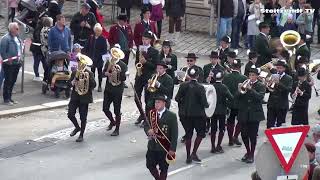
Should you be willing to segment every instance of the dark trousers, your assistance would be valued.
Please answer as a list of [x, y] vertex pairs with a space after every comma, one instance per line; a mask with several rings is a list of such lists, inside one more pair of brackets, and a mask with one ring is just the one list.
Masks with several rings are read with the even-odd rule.
[[259, 123], [261, 122], [244, 122], [246, 123], [241, 123], [241, 135], [243, 142], [245, 145], [247, 152], [248, 155], [253, 157], [254, 155], [255, 149], [257, 142], [257, 138], [259, 127]]
[[231, 47], [231, 48], [236, 49], [238, 48], [240, 39], [240, 34], [242, 29], [241, 29], [243, 21], [242, 17], [238, 17], [238, 16], [234, 18], [233, 17], [232, 24], [232, 32], [231, 37], [232, 35], [231, 40], [232, 38]]
[[283, 109], [269, 108], [268, 106], [267, 115], [267, 127], [268, 129], [274, 127], [280, 127], [284, 122], [285, 124], [286, 120], [287, 109]]
[[15, 13], [16, 9], [14, 8], [10, 8], [10, 15], [8, 16], [8, 20], [12, 22], [13, 22], [15, 17]]
[[34, 60], [33, 69], [36, 77], [39, 77], [39, 65], [41, 61], [42, 65], [42, 66], [44, 70], [44, 75], [45, 77], [47, 73], [46, 73], [48, 65], [47, 66], [47, 62], [45, 58], [42, 53], [32, 53], [33, 55]]
[[197, 134], [197, 137], [205, 138], [206, 134], [205, 135], [206, 122], [204, 117], [182, 117], [181, 122], [184, 129], [186, 133], [185, 135], [185, 139], [192, 139], [192, 138], [194, 131], [195, 130]]
[[181, 28], [182, 22], [181, 17], [169, 17], [169, 33], [171, 34], [175, 32], [181, 32]]
[[123, 88], [122, 90], [118, 89], [120, 91], [115, 91], [105, 90], [104, 95], [103, 108], [103, 112], [104, 110], [105, 114], [109, 114], [111, 113], [110, 108], [111, 103], [113, 103], [114, 110], [114, 114], [117, 116], [120, 116], [121, 114], [121, 106], [122, 100]]
[[228, 119], [227, 120], [227, 127], [229, 139], [230, 143], [233, 139], [234, 138], [238, 138], [238, 137], [240, 133], [240, 125], [239, 121], [235, 127], [235, 120], [238, 115], [238, 110], [236, 109], [230, 109], [230, 114]]
[[[83, 136], [86, 126], [87, 120], [88, 108], [88, 104], [82, 104], [78, 101], [70, 101], [68, 107], [68, 117], [71, 121], [76, 129], [80, 129], [80, 136]], [[80, 116], [81, 124], [81, 128], [79, 125], [75, 116], [76, 112], [77, 108], [78, 109]]]
[[[314, 13], [313, 22], [313, 35], [315, 31], [314, 30], [315, 25], [318, 24], [318, 31], [317, 29], [319, 35], [320, 33], [320, 25], [319, 27], [320, 23], [320, 20], [319, 9], [315, 9]], [[320, 37], [318, 34], [318, 42], [320, 42]]]
[[308, 119], [308, 106], [293, 106], [292, 113], [292, 120], [291, 124], [294, 125], [307, 125], [309, 124]]
[[162, 20], [158, 21], [157, 22], [157, 28], [158, 32], [157, 37], [159, 40], [161, 38], [162, 26]]
[[91, 70], [95, 77], [96, 68], [98, 71], [98, 77], [99, 87], [101, 87], [102, 80], [103, 74], [102, 69], [103, 67], [102, 66], [100, 67], [93, 66], [92, 65]]
[[129, 62], [130, 52], [131, 51], [123, 51], [125, 55], [124, 59], [121, 60], [124, 62], [127, 66]]
[[126, 14], [128, 18], [128, 22], [130, 22], [130, 16], [131, 12], [130, 14], [131, 8], [121, 8], [121, 12], [122, 14]]
[[[149, 170], [153, 177], [157, 180], [166, 180], [167, 176], [168, 169], [169, 165], [166, 161], [166, 152], [162, 151], [158, 151], [150, 150], [148, 149], [146, 156], [146, 166]], [[157, 166], [159, 166], [160, 174], [159, 173]]]
[[[226, 115], [216, 115], [214, 114], [211, 119], [211, 132], [217, 132], [218, 128], [219, 127], [219, 132], [224, 132], [225, 130], [225, 123]], [[218, 125], [219, 122], [219, 126]]]
[[3, 96], [4, 102], [10, 102], [8, 101], [12, 100], [12, 91], [17, 79], [18, 73], [19, 75], [19, 70], [21, 66], [22, 65], [11, 65], [3, 64], [4, 77], [3, 92]]
[[[138, 100], [136, 96], [135, 98], [135, 102], [137, 106], [137, 107], [141, 106], [141, 108], [138, 108], [140, 113], [140, 116], [142, 116], [143, 112], [142, 113], [143, 108], [142, 110], [143, 105], [139, 103], [141, 102], [142, 91], [145, 89], [146, 89], [147, 84], [148, 84], [147, 80], [142, 79], [144, 78], [138, 77], [135, 81], [134, 88], [137, 94], [138, 98]], [[145, 98], [145, 104], [147, 104], [147, 98]]]

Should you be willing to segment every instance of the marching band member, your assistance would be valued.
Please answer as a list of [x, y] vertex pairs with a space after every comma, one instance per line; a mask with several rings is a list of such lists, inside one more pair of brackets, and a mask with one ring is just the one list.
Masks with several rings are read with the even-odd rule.
[[[201, 83], [204, 81], [204, 77], [203, 70], [202, 68], [196, 65], [196, 62], [198, 58], [195, 54], [196, 53], [187, 53], [189, 54], [185, 57], [187, 60], [187, 66], [182, 68], [181, 70], [187, 72], [188, 68], [194, 67], [198, 69], [199, 73], [199, 75], [197, 79], [198, 82]], [[186, 75], [186, 77], [185, 81], [189, 81], [191, 79], [188, 74], [188, 72]]]
[[[259, 127], [259, 122], [265, 119], [265, 118], [262, 106], [262, 102], [266, 91], [265, 87], [259, 80], [258, 82], [259, 70], [256, 68], [252, 68], [249, 73], [249, 79], [244, 82], [239, 84], [239, 91], [235, 98], [238, 98], [238, 109], [239, 107], [238, 115], [238, 119], [241, 125], [241, 134], [243, 142], [245, 145], [247, 152], [241, 160], [247, 163], [254, 163], [254, 154], [257, 142], [257, 138]], [[241, 92], [244, 90], [246, 92]]]
[[[237, 102], [233, 100], [230, 104], [230, 114], [228, 119], [227, 120], [227, 128], [229, 140], [229, 146], [233, 146], [235, 143], [238, 147], [242, 145], [238, 138], [238, 137], [240, 133], [240, 127], [239, 118], [237, 123], [235, 127], [235, 121], [236, 117], [238, 118], [238, 107]], [[225, 84], [228, 88], [233, 96], [237, 95], [238, 89], [238, 84], [243, 82], [248, 78], [240, 73], [241, 65], [241, 60], [237, 59], [238, 60], [235, 60], [232, 66], [232, 71], [230, 74], [226, 74], [226, 75], [223, 80], [223, 84]]]
[[[224, 62], [223, 62], [222, 66], [227, 70], [225, 71], [230, 73], [232, 70], [232, 68], [231, 68], [234, 61], [237, 57], [237, 53], [234, 51], [229, 51], [227, 57], [226, 61]], [[241, 68], [240, 71], [241, 73]]]
[[258, 57], [256, 52], [252, 51], [250, 51], [248, 55], [249, 59], [248, 63], [245, 65], [245, 70], [244, 75], [248, 77], [249, 76], [249, 72], [252, 66], [255, 65], [256, 65], [257, 60], [257, 56]]
[[[86, 126], [87, 120], [88, 108], [89, 104], [93, 102], [92, 91], [96, 86], [96, 83], [94, 78], [94, 74], [89, 70], [85, 67], [89, 64], [89, 60], [83, 59], [80, 55], [78, 63], [78, 70], [73, 72], [69, 81], [72, 84], [73, 88], [71, 95], [70, 101], [68, 107], [68, 117], [74, 125], [75, 129], [71, 132], [70, 137], [75, 136], [80, 130], [80, 134], [76, 141], [77, 142], [81, 142], [83, 141], [83, 137]], [[81, 128], [79, 125], [75, 116], [77, 108], [78, 109], [79, 109], [80, 118], [81, 122]], [[88, 89], [84, 88], [82, 88], [87, 86], [88, 85]], [[83, 76], [86, 80], [82, 79]], [[85, 83], [89, 83], [89, 85], [87, 84]]]
[[[179, 111], [180, 121], [181, 121], [186, 133], [185, 137], [185, 141], [187, 156], [186, 163], [189, 164], [193, 161], [200, 163], [201, 161], [197, 155], [197, 151], [200, 145], [202, 140], [205, 136], [206, 120], [205, 108], [208, 108], [209, 106], [208, 102], [207, 102], [205, 89], [197, 80], [199, 76], [200, 70], [197, 66], [193, 66], [187, 70], [189, 78], [190, 76], [190, 81], [186, 82], [183, 82], [180, 86], [175, 99], [177, 102], [179, 107]], [[194, 129], [196, 130], [197, 134], [193, 150], [191, 155], [190, 153], [191, 147], [191, 143]]]
[[130, 24], [127, 23], [128, 19], [127, 15], [125, 14], [120, 14], [118, 17], [118, 24], [112, 26], [110, 29], [108, 41], [111, 47], [114, 47], [115, 44], [119, 44], [121, 48], [125, 55], [125, 57], [123, 60], [123, 61], [127, 66], [128, 64], [130, 53], [130, 51], [133, 47], [133, 33]]
[[229, 46], [231, 42], [231, 38], [228, 36], [224, 36], [221, 40], [220, 45], [221, 46], [217, 49], [220, 61], [221, 61], [220, 64], [222, 61], [222, 65], [225, 61], [226, 62], [229, 51]]
[[172, 79], [175, 79], [175, 72], [177, 69], [177, 56], [174, 54], [173, 54], [171, 46], [169, 40], [164, 40], [162, 46], [162, 50], [160, 54], [160, 60], [162, 60], [166, 63], [168, 67], [167, 70], [167, 74], [171, 76]]
[[[126, 76], [127, 66], [124, 62], [120, 60], [112, 62], [113, 60], [108, 60], [110, 61], [107, 61], [104, 68], [103, 73], [107, 78], [104, 92], [103, 111], [107, 117], [110, 121], [110, 123], [107, 129], [107, 131], [113, 130], [112, 129], [115, 125], [116, 127], [111, 136], [117, 136], [119, 135], [119, 131], [121, 120], [121, 109], [122, 97], [124, 89], [124, 83], [126, 80]], [[115, 121], [112, 114], [110, 110], [110, 106], [112, 102], [113, 104], [115, 117]]]
[[[285, 124], [286, 116], [287, 112], [289, 108], [289, 103], [288, 96], [291, 91], [293, 82], [293, 80], [291, 76], [285, 73], [286, 67], [287, 69], [287, 64], [285, 60], [279, 60], [275, 65], [277, 72], [277, 76], [274, 80], [270, 80], [273, 82], [269, 82], [273, 85], [267, 85], [267, 89], [270, 93], [267, 105], [267, 128], [278, 127], [280, 127], [284, 122]], [[273, 87], [270, 86], [275, 86]]]
[[[144, 49], [144, 52], [137, 52], [137, 56], [138, 58], [135, 63], [136, 67], [139, 62], [142, 66], [139, 71], [137, 67], [137, 73], [136, 75], [134, 87], [139, 99], [136, 98], [134, 99], [138, 107], [139, 101], [141, 97], [142, 92], [148, 83], [148, 81], [156, 71], [156, 65], [159, 61], [159, 51], [155, 49], [155, 48], [151, 46], [151, 41], [152, 41], [154, 37], [152, 32], [148, 31], [146, 32], [145, 32], [142, 38], [143, 45], [140, 47]], [[141, 109], [139, 109], [140, 113], [140, 115], [138, 119], [135, 123], [137, 125], [141, 123], [143, 119]], [[147, 103], [149, 99], [145, 98], [145, 102]], [[141, 74], [138, 73], [140, 72]]]
[[270, 29], [269, 25], [265, 22], [261, 22], [259, 25], [259, 29], [260, 33], [256, 36], [255, 45], [255, 52], [257, 52], [258, 56], [257, 63], [257, 67], [259, 67], [271, 61], [272, 56], [273, 52], [269, 45], [269, 39], [268, 34], [269, 36]]
[[208, 64], [203, 67], [204, 77], [207, 83], [214, 83], [215, 81], [215, 79], [213, 75], [218, 71], [224, 71], [225, 69], [219, 63], [218, 64], [219, 60], [218, 52], [214, 51], [212, 51], [210, 57], [211, 63]]
[[308, 111], [309, 101], [311, 97], [312, 89], [310, 85], [307, 80], [307, 78], [308, 74], [306, 69], [304, 68], [299, 68], [297, 71], [298, 81], [294, 83], [292, 90], [293, 105], [292, 112], [292, 120], [291, 124], [294, 125], [307, 125], [309, 124], [308, 119]]
[[[222, 141], [224, 136], [225, 128], [225, 123], [227, 111], [227, 101], [233, 100], [233, 97], [226, 85], [222, 84], [223, 75], [224, 71], [220, 70], [217, 70], [214, 76], [215, 76], [216, 82], [215, 80], [214, 86], [216, 90], [217, 98], [217, 103], [214, 114], [211, 118], [211, 153], [222, 153], [224, 152], [221, 146]], [[219, 130], [217, 146], [215, 146], [216, 133], [218, 128], [218, 122], [219, 124]]]
[[142, 45], [143, 45], [142, 38], [144, 33], [148, 31], [150, 31], [155, 34], [157, 34], [156, 22], [150, 20], [151, 12], [150, 14], [150, 9], [146, 6], [145, 5], [142, 9], [142, 11], [143, 19], [139, 22], [135, 24], [134, 31], [134, 41], [139, 51], [139, 46]]
[[[166, 180], [167, 178], [168, 169], [169, 165], [165, 158], [168, 156], [175, 157], [175, 152], [177, 147], [178, 129], [177, 119], [176, 114], [166, 109], [166, 104], [167, 100], [165, 96], [158, 96], [154, 98], [155, 102], [154, 107], [158, 115], [158, 118], [150, 120], [150, 126], [148, 126], [145, 122], [144, 130], [149, 137], [148, 146], [148, 150], [146, 156], [146, 166], [149, 170], [152, 176], [157, 180]], [[160, 144], [161, 141], [155, 140], [158, 136], [157, 131], [162, 131], [164, 136], [166, 136], [170, 143], [166, 153], [164, 149]], [[152, 121], [157, 124], [158, 127], [156, 129], [152, 128]], [[157, 166], [160, 166], [158, 171]], [[160, 169], [160, 174], [159, 172]]]
[[311, 55], [311, 53], [308, 47], [304, 41], [305, 40], [301, 39], [296, 50], [296, 57], [295, 62], [297, 62], [299, 56], [302, 56], [307, 57], [308, 62], [309, 62]]
[[153, 98], [162, 95], [160, 96], [165, 96], [167, 97], [166, 108], [169, 109], [171, 104], [171, 100], [173, 96], [173, 92], [174, 88], [173, 80], [166, 72], [166, 71], [168, 67], [164, 61], [160, 61], [157, 65], [156, 70], [156, 74], [149, 80], [147, 89], [146, 94], [146, 96], [149, 101], [148, 100], [147, 108], [146, 112], [150, 112], [149, 111], [153, 106], [154, 108], [154, 100]]

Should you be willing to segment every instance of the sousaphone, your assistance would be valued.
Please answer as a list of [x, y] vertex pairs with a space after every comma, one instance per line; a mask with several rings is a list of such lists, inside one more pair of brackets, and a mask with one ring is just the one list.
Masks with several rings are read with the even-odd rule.
[[204, 86], [206, 93], [207, 103], [208, 101], [209, 107], [205, 109], [206, 116], [211, 118], [214, 113], [216, 106], [217, 100], [217, 96], [215, 87], [211, 84], [205, 84], [202, 86]]

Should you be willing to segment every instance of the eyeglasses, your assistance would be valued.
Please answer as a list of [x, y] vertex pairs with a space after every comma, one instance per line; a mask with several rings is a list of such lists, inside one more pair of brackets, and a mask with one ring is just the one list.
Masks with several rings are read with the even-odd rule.
[[187, 62], [194, 62], [194, 60], [187, 60]]

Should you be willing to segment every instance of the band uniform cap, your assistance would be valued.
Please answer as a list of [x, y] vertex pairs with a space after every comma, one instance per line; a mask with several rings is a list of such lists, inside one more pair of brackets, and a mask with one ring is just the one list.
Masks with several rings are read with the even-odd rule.
[[164, 40], [162, 44], [162, 46], [171, 47], [171, 45], [169, 40]]
[[304, 68], [299, 68], [297, 71], [298, 78], [299, 77], [306, 76], [307, 74], [307, 70]]
[[320, 124], [316, 124], [312, 129], [312, 132], [316, 134], [320, 134]]
[[197, 59], [198, 58], [195, 53], [188, 53], [186, 57], [184, 58], [190, 58]]
[[261, 22], [260, 24], [259, 22], [259, 29], [267, 28], [271, 26], [269, 24], [265, 22]]
[[250, 61], [251, 60], [258, 57], [257, 53], [253, 51], [250, 51], [248, 56], [249, 56]]
[[80, 43], [75, 43], [73, 46], [74, 49], [83, 49], [84, 47], [79, 44]]
[[149, 7], [147, 6], [143, 6], [141, 10], [141, 13], [144, 14], [148, 11], [150, 11]]
[[160, 95], [155, 97], [154, 96], [154, 100], [163, 100], [161, 101], [167, 102], [168, 98], [168, 97], [164, 95]]
[[212, 51], [210, 55], [210, 58], [219, 58], [218, 52], [216, 51]]
[[231, 38], [229, 36], [225, 36], [220, 40], [226, 42], [227, 43], [231, 43]]
[[276, 64], [274, 65], [277, 66], [281, 66], [286, 67], [287, 65], [287, 64], [286, 60], [282, 59], [283, 60], [278, 60]]
[[91, 6], [87, 3], [82, 3], [81, 7], [83, 7], [87, 9], [91, 9]]
[[224, 72], [220, 70], [216, 70], [215, 72], [214, 70], [214, 75], [215, 79], [218, 79], [219, 80], [223, 78], [224, 74]]
[[168, 68], [167, 64], [163, 61], [158, 62], [156, 65], [159, 65], [165, 67], [163, 68]]
[[255, 65], [252, 65], [249, 71], [249, 73], [254, 73], [258, 75], [260, 74], [259, 70], [260, 71], [258, 68], [257, 69]]
[[152, 31], [145, 31], [143, 35], [143, 37], [150, 38], [148, 39], [153, 39], [154, 38], [153, 33]]
[[314, 144], [309, 142], [304, 144], [306, 145], [305, 146], [308, 152], [314, 153], [316, 150], [316, 148]]
[[232, 67], [237, 68], [241, 68], [241, 66], [242, 64], [240, 59], [235, 59], [234, 61], [233, 59]]
[[232, 51], [228, 52], [228, 57], [234, 58], [238, 57], [237, 56], [236, 52]]
[[190, 67], [187, 73], [189, 77], [190, 76], [192, 78], [196, 78], [199, 74], [199, 70], [196, 66], [192, 66], [191, 69]]
[[128, 19], [127, 15], [122, 13], [123, 14], [119, 14], [117, 18], [119, 20], [127, 21]]

